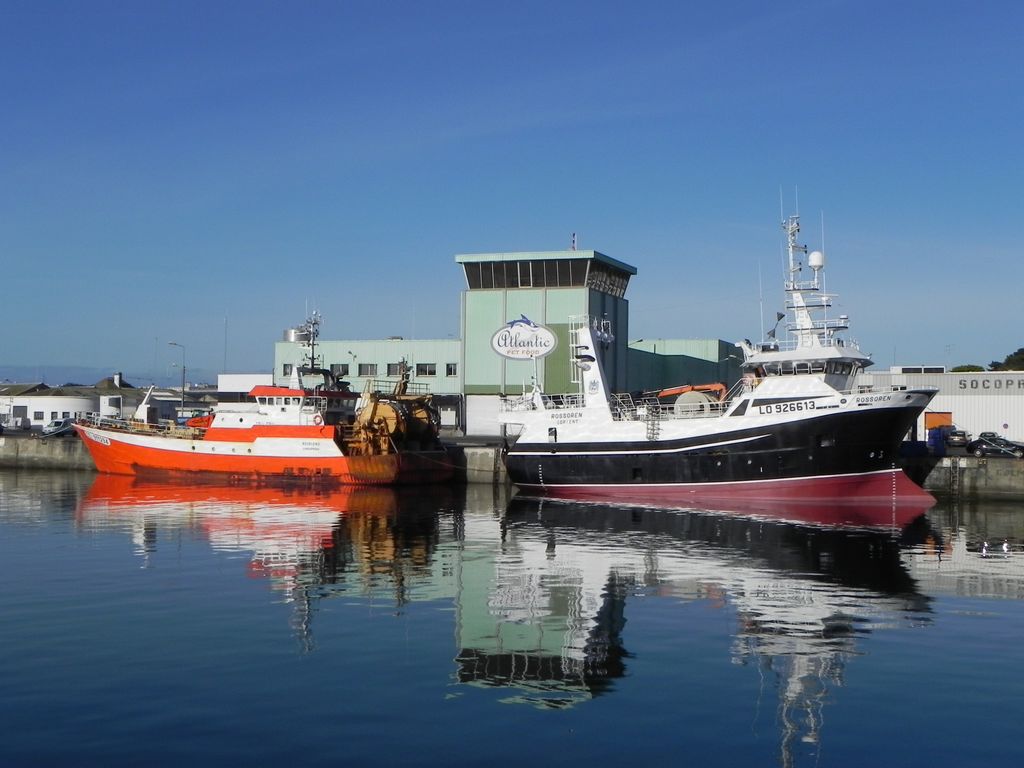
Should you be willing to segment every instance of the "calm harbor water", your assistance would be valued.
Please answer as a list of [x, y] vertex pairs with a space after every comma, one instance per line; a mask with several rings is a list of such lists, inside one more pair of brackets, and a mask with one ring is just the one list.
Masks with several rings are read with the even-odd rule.
[[904, 527], [873, 530], [835, 528], [715, 513], [511, 499], [489, 487], [403, 491], [365, 489], [325, 495], [268, 489], [145, 484], [84, 474], [0, 471], [0, 766], [411, 765], [965, 766], [1016, 763], [1024, 756], [1020, 726], [1024, 708], [1024, 505], [937, 506]]

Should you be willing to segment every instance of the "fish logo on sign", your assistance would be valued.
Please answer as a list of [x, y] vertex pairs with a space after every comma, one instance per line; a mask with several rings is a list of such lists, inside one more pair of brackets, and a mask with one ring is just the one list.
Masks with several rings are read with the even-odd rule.
[[522, 313], [519, 319], [509, 321], [507, 325], [510, 328], [521, 327], [535, 329], [539, 327], [539, 326], [524, 315]]
[[557, 338], [551, 330], [533, 321], [521, 313], [518, 319], [511, 320], [491, 337], [491, 346], [494, 351], [505, 358], [517, 360], [526, 360], [539, 358], [551, 353], [557, 346]]

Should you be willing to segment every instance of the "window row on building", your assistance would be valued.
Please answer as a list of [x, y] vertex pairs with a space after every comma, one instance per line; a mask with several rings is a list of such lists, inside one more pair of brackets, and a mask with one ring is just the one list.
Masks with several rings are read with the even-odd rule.
[[[58, 416], [58, 411], [50, 411], [50, 420], [56, 420], [59, 418], [70, 418], [73, 414], [69, 411], [62, 411]], [[45, 411], [33, 411], [33, 422], [43, 422], [45, 418]]]
[[[354, 375], [361, 377], [371, 377], [378, 376], [378, 363], [359, 363], [353, 373], [349, 363], [334, 363], [329, 365], [330, 373], [336, 377], [344, 377]], [[416, 377], [432, 377], [437, 376], [437, 363], [418, 363], [413, 366]], [[402, 363], [387, 363], [386, 368], [386, 376], [391, 377], [401, 376]], [[458, 363], [445, 363], [445, 377], [456, 377], [458, 373]], [[293, 363], [283, 363], [282, 368], [282, 376], [291, 376], [293, 369]]]
[[558, 287], [588, 287], [618, 297], [623, 297], [628, 283], [629, 275], [610, 266], [588, 258], [567, 259], [479, 262], [468, 262], [464, 264], [468, 287], [472, 289], [504, 289]]

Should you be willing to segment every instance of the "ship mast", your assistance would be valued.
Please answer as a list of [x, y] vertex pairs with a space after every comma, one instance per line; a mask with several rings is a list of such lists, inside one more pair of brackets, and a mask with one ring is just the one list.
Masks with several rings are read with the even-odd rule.
[[307, 357], [310, 368], [318, 368], [317, 359], [315, 352], [315, 348], [319, 333], [319, 328], [322, 318], [320, 312], [315, 310], [301, 327], [306, 337], [307, 351]]
[[[824, 254], [820, 251], [808, 251], [807, 246], [799, 243], [797, 238], [800, 230], [799, 215], [791, 215], [782, 222], [787, 235], [788, 271], [785, 287], [787, 294], [787, 309], [793, 313], [793, 321], [786, 326], [796, 338], [797, 347], [831, 346], [834, 333], [848, 329], [847, 317], [842, 316], [837, 320], [829, 320], [826, 315], [832, 304], [832, 296], [824, 292], [821, 273], [825, 265]], [[800, 281], [799, 277], [803, 267], [801, 257], [805, 257], [808, 265], [814, 273], [811, 281]], [[814, 311], [820, 311], [823, 316], [819, 319], [814, 318]]]

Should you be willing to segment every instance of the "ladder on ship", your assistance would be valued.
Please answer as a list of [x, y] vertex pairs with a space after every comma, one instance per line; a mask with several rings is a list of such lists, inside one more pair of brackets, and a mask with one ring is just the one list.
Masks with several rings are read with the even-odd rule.
[[658, 440], [660, 436], [661, 416], [660, 408], [656, 407], [648, 406], [646, 410], [645, 418], [646, 422], [646, 436], [649, 441], [654, 441]]

